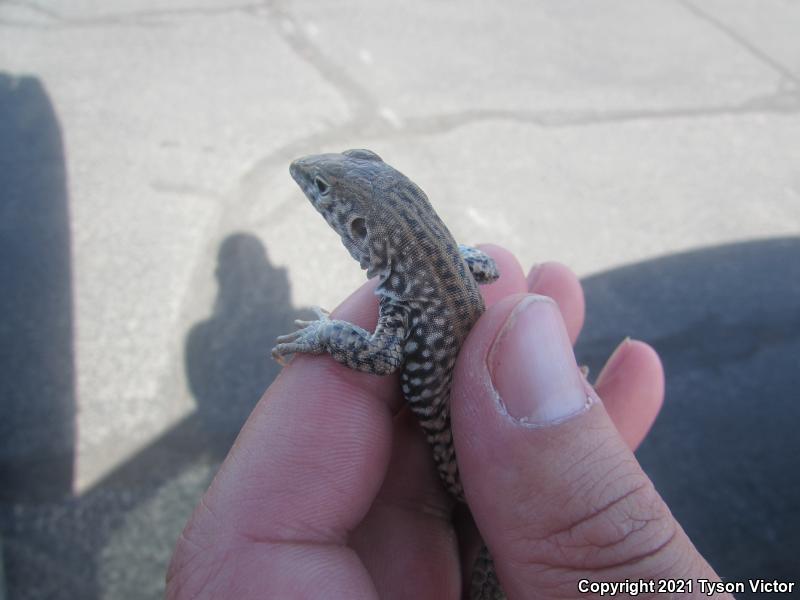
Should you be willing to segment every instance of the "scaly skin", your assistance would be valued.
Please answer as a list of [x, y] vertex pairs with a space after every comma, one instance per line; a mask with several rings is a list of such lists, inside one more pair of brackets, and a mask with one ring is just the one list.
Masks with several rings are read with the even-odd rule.
[[[378, 275], [379, 319], [373, 334], [348, 322], [330, 319], [327, 313], [318, 309], [316, 321], [298, 321], [299, 331], [280, 337], [272, 355], [281, 363], [285, 356], [298, 352], [316, 354], [329, 353], [335, 360], [359, 371], [384, 375], [399, 369], [403, 395], [425, 431], [441, 479], [449, 493], [459, 502], [465, 502], [451, 436], [449, 401], [454, 364], [464, 339], [485, 308], [477, 283], [490, 283], [500, 276], [493, 260], [477, 249], [458, 245], [420, 188], [369, 150], [350, 150], [343, 153], [308, 156], [294, 161], [289, 169], [292, 176], [327, 223], [342, 237], [342, 243], [370, 277]], [[484, 547], [474, 568], [471, 598], [483, 600], [503, 598], [490, 558]]]

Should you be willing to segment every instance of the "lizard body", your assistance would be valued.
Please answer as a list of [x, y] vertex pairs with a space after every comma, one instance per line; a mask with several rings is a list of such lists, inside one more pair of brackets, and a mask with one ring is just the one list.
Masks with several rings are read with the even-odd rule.
[[[325, 352], [352, 369], [383, 375], [399, 369], [403, 395], [425, 431], [441, 480], [452, 497], [463, 503], [464, 499], [450, 427], [449, 399], [454, 365], [463, 341], [485, 308], [477, 283], [488, 283], [500, 276], [493, 260], [478, 249], [458, 245], [420, 188], [369, 150], [350, 150], [343, 153], [308, 156], [292, 162], [290, 173], [311, 202], [340, 236], [345, 247], [370, 277], [378, 275], [379, 319], [373, 334], [348, 322], [330, 319], [325, 311], [317, 309], [318, 320], [296, 322], [302, 329], [280, 338], [272, 354], [277, 360], [296, 352], [319, 354]], [[483, 548], [473, 578], [473, 598], [502, 598], [489, 556]]]

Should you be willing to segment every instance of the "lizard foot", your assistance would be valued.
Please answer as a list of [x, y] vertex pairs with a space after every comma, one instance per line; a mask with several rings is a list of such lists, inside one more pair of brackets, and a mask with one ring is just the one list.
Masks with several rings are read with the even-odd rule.
[[288, 362], [285, 358], [297, 353], [321, 354], [324, 350], [323, 338], [321, 334], [325, 327], [330, 323], [329, 312], [315, 305], [312, 309], [317, 316], [317, 320], [294, 320], [295, 325], [300, 328], [289, 334], [280, 336], [276, 339], [277, 345], [273, 348], [271, 353], [274, 360], [284, 367]]

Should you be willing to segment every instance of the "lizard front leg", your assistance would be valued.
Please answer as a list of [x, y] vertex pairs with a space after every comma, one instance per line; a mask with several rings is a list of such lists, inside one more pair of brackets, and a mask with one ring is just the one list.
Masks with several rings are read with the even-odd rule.
[[490, 256], [478, 249], [470, 246], [459, 244], [458, 247], [460, 253], [467, 265], [472, 276], [478, 284], [486, 284], [494, 282], [499, 276], [499, 271], [495, 262]]
[[404, 362], [403, 345], [407, 330], [405, 313], [398, 307], [388, 302], [382, 302], [378, 324], [373, 334], [349, 322], [329, 318], [329, 313], [316, 307], [313, 309], [319, 318], [313, 321], [294, 321], [301, 328], [290, 334], [278, 337], [276, 346], [272, 351], [272, 355], [280, 364], [285, 364], [284, 357], [296, 353], [320, 354], [327, 352], [336, 360], [352, 369], [384, 376], [393, 372]]

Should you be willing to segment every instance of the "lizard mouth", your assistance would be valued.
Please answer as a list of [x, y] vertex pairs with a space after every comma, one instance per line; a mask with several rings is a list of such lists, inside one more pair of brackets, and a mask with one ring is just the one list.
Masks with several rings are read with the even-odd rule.
[[310, 185], [308, 174], [300, 163], [302, 159], [297, 159], [290, 164], [289, 171], [291, 176], [306, 195], [309, 195]]
[[291, 163], [289, 170], [291, 176], [306, 195], [311, 199], [312, 193], [311, 179], [308, 172], [299, 164], [301, 159], [299, 159]]

